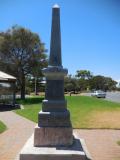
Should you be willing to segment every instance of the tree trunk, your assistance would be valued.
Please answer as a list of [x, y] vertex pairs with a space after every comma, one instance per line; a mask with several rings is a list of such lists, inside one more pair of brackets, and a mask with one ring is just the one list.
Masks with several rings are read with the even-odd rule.
[[25, 76], [26, 75], [22, 74], [21, 81], [21, 99], [24, 100], [25, 98]]
[[35, 76], [35, 95], [37, 95], [37, 78]]

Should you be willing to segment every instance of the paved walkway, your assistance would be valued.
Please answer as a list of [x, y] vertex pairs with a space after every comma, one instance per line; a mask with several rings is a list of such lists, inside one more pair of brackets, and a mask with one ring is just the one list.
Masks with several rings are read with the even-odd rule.
[[120, 141], [120, 130], [104, 130], [106, 129], [101, 130], [97, 129], [99, 130], [74, 130], [77, 135], [85, 140], [88, 150], [90, 153], [93, 159], [94, 160], [120, 160], [120, 146], [116, 143], [119, 139]]
[[4, 133], [0, 134], [0, 160], [14, 160], [16, 156], [19, 152], [25, 143], [28, 138], [30, 137], [34, 130], [35, 123], [24, 118], [18, 115], [11, 111], [8, 111], [4, 112], [0, 112], [0, 120], [4, 122], [7, 126], [8, 128]]
[[[7, 111], [5, 112], [0, 112], [0, 120], [1, 120], [7, 125], [8, 129], [8, 130], [1, 134], [0, 135], [0, 160], [14, 160], [16, 156], [19, 152], [28, 138], [30, 137], [33, 132], [35, 124], [35, 123], [32, 122], [18, 115], [11, 111]], [[73, 131], [81, 138], [84, 138], [87, 145], [87, 147], [90, 153], [93, 158], [93, 160], [120, 160], [120, 146], [118, 146], [116, 142], [119, 140], [120, 140], [120, 130], [77, 130], [77, 129]]]

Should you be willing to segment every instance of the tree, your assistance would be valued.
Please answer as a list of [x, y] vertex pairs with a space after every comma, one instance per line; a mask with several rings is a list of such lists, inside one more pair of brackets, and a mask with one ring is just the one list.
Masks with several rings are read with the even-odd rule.
[[77, 72], [75, 76], [79, 78], [86, 79], [91, 79], [92, 77], [92, 73], [88, 70], [77, 70]]
[[42, 76], [42, 74], [41, 69], [47, 66], [47, 62], [44, 45], [41, 41], [39, 37], [36, 33], [34, 33], [29, 30], [22, 27], [16, 26], [14, 26], [6, 32], [4, 34], [3, 32], [0, 34], [2, 41], [0, 41], [0, 61], [2, 62], [1, 65], [4, 66], [2, 65], [6, 66], [4, 70], [12, 74], [17, 77], [18, 83], [20, 87], [21, 93], [21, 99], [25, 99], [25, 81], [27, 74], [32, 75], [35, 77]]
[[89, 88], [89, 80], [81, 78], [82, 79], [78, 79], [79, 90], [82, 91], [88, 90], [86, 89]]
[[116, 88], [116, 86], [117, 82], [113, 80], [113, 79], [109, 77], [105, 77], [105, 90], [115, 90]]
[[116, 86], [117, 82], [113, 80], [111, 79], [113, 78], [107, 77], [103, 77], [105, 76], [97, 75], [99, 76], [94, 76], [90, 81], [90, 87], [91, 89], [100, 90], [105, 90], [103, 91], [112, 90], [116, 88]]
[[81, 91], [86, 90], [90, 88], [89, 83], [90, 79], [93, 77], [92, 73], [88, 70], [77, 70], [76, 73], [76, 75], [75, 75], [78, 79], [79, 90]]
[[79, 91], [79, 89], [78, 80], [70, 75], [69, 75], [65, 77], [65, 81], [64, 86], [65, 91], [71, 92], [72, 90], [74, 93], [74, 94]]

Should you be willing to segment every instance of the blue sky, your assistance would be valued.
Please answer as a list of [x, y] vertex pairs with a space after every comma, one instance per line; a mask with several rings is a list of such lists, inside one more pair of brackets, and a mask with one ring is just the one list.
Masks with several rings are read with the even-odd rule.
[[0, 31], [4, 31], [16, 24], [27, 28], [34, 32], [38, 33], [41, 39], [45, 44], [49, 52], [50, 44], [51, 20], [51, 10], [52, 6], [56, 3], [60, 5], [61, 11], [61, 23], [62, 45], [62, 54], [63, 66], [69, 70], [69, 74], [75, 74], [76, 70], [86, 69], [91, 71], [95, 75], [101, 74], [99, 75], [109, 76], [116, 80], [120, 80], [120, 18], [120, 0], [0, 0]]

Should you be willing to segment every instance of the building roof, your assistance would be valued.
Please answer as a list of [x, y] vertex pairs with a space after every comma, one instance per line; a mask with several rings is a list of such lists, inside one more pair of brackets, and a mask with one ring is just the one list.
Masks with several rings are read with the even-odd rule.
[[12, 81], [16, 81], [16, 78], [15, 77], [1, 71], [0, 72], [0, 81], [9, 81], [7, 82]]

